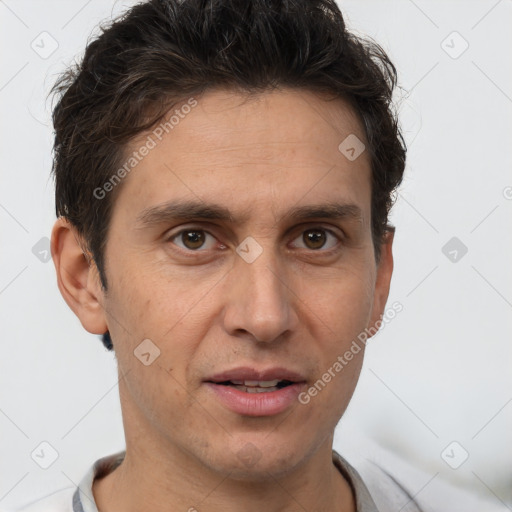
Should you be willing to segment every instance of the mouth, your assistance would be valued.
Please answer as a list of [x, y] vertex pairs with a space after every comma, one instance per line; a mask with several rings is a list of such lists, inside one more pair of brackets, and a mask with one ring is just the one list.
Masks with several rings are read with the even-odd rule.
[[306, 385], [306, 380], [300, 373], [282, 368], [272, 368], [264, 370], [257, 370], [247, 367], [242, 367], [223, 372], [206, 379], [204, 383], [214, 399], [224, 407], [235, 413], [246, 416], [270, 416], [278, 414], [291, 407], [297, 400], [297, 396]]
[[248, 393], [266, 393], [276, 391], [278, 390], [294, 384], [294, 382], [285, 379], [283, 380], [274, 379], [274, 380], [263, 381], [243, 380], [229, 380], [221, 382], [212, 382], [212, 383], [224, 386], [229, 386], [240, 391]]

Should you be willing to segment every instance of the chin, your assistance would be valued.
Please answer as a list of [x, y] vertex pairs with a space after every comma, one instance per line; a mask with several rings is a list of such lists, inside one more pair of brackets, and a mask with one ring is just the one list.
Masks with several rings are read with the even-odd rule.
[[231, 447], [218, 454], [217, 461], [210, 460], [214, 469], [219, 472], [228, 475], [230, 479], [251, 482], [257, 481], [264, 482], [281, 478], [292, 472], [299, 462], [308, 455], [301, 452], [300, 448], [304, 449], [304, 443], [287, 444], [283, 443], [270, 443], [263, 438], [259, 443], [253, 434], [250, 439], [240, 440], [235, 447]]

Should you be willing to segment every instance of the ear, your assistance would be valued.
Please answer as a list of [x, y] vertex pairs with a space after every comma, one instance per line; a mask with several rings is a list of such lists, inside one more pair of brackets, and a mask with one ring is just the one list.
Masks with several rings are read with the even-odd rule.
[[372, 312], [369, 325], [367, 327], [370, 332], [373, 332], [377, 323], [381, 318], [384, 312], [388, 297], [390, 288], [390, 284], [393, 270], [393, 261], [392, 246], [394, 238], [394, 229], [385, 232], [383, 242], [381, 248], [381, 253], [379, 262], [377, 266], [377, 271]]
[[80, 243], [80, 238], [74, 226], [64, 217], [59, 217], [53, 227], [51, 238], [51, 249], [52, 257], [56, 270], [58, 287], [65, 301], [79, 319], [83, 327], [92, 334], [104, 334], [108, 329], [102, 304], [104, 291], [102, 290], [98, 271], [92, 257], [83, 250]]

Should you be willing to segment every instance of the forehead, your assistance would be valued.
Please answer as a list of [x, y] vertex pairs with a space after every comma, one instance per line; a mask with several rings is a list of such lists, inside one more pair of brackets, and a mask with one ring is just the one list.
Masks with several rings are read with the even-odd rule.
[[329, 101], [310, 91], [289, 89], [253, 94], [242, 94], [227, 90], [212, 90], [199, 97], [186, 100], [174, 106], [160, 125], [134, 139], [127, 148], [125, 160], [145, 145], [151, 147], [124, 178], [118, 199], [119, 205], [132, 220], [143, 210], [176, 198], [184, 198], [230, 204], [230, 210], [237, 209], [247, 217], [253, 207], [270, 208], [275, 215], [279, 215], [279, 208], [285, 205], [323, 201], [332, 203], [342, 201], [359, 204], [363, 210], [369, 208], [370, 164], [367, 150], [354, 160], [341, 151], [345, 140], [358, 143], [357, 152], [366, 144], [363, 127], [353, 109], [343, 99]]

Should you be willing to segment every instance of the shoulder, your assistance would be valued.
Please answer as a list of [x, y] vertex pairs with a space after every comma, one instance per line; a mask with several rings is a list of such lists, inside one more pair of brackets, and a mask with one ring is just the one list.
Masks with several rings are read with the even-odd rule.
[[[87, 470], [77, 486], [69, 486], [53, 492], [41, 498], [24, 505], [11, 512], [84, 512], [84, 510], [97, 512], [97, 508], [93, 498], [92, 487], [93, 482], [96, 477], [101, 478], [110, 472], [121, 463], [124, 458], [125, 452], [124, 450], [103, 457], [95, 461]], [[0, 510], [0, 512], [9, 512], [4, 510]]]
[[366, 445], [359, 445], [359, 449], [356, 453], [351, 450], [344, 450], [340, 452], [349, 462], [361, 479], [373, 500], [378, 510], [402, 510], [402, 512], [479, 512], [483, 510], [487, 512], [505, 512], [509, 509], [496, 502], [490, 502], [468, 491], [450, 484], [437, 472], [430, 473], [414, 466], [386, 450]]
[[356, 467], [375, 502], [379, 510], [387, 510], [391, 505], [402, 507], [403, 512], [480, 512], [484, 510], [488, 512], [506, 512], [506, 508], [497, 503], [491, 502], [462, 488], [456, 487], [444, 480], [439, 473], [428, 473], [401, 461], [391, 461], [387, 460], [378, 462], [367, 459], [358, 463]]
[[12, 512], [73, 512], [73, 495], [77, 487], [69, 487], [56, 491], [51, 494], [26, 504]]

